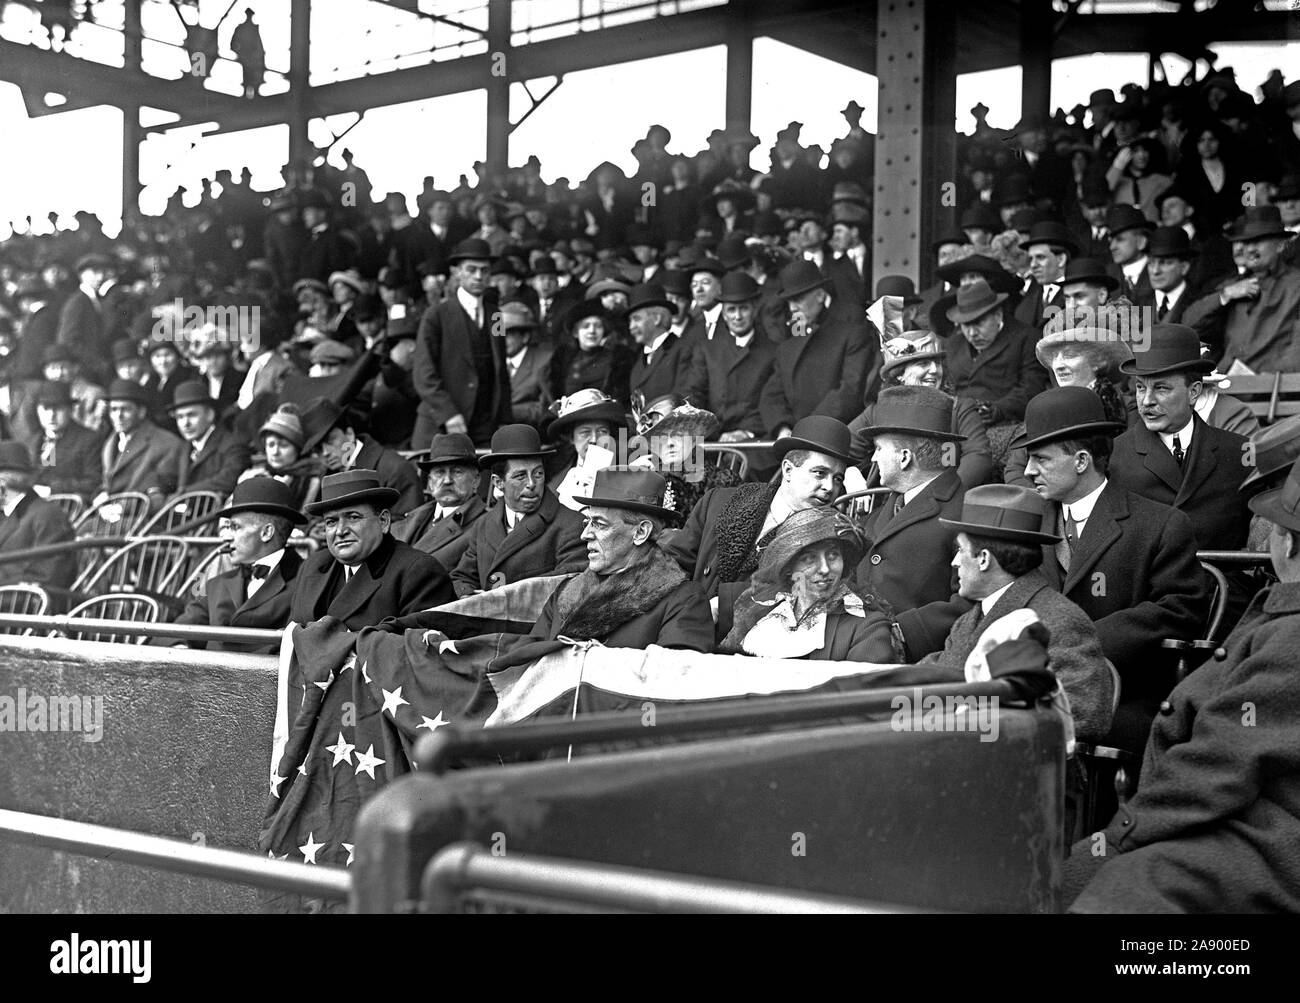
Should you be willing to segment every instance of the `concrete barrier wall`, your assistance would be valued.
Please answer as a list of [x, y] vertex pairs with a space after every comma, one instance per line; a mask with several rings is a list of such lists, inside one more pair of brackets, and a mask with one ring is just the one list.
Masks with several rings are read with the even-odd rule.
[[[224, 848], [253, 851], [265, 803], [275, 700], [276, 663], [273, 657], [0, 636], [0, 807], [110, 826]], [[249, 912], [261, 909], [271, 893], [0, 841], [0, 912]], [[41, 725], [41, 701], [54, 706]], [[102, 708], [102, 734], [94, 734], [98, 708]]]

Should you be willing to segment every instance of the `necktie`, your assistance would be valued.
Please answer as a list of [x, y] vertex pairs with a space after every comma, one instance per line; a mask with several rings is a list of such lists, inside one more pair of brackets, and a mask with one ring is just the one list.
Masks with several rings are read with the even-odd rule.
[[896, 518], [905, 505], [904, 495], [900, 494], [896, 496], [893, 506], [892, 515]]
[[978, 627], [984, 618], [984, 610], [982, 602], [979, 602], [974, 608], [974, 626]]
[[1160, 294], [1157, 315], [1157, 321], [1164, 320], [1169, 311], [1169, 300], [1167, 296]]
[[1077, 525], [1067, 511], [1064, 518], [1065, 528], [1065, 536], [1066, 542], [1071, 552], [1075, 549], [1078, 540]]
[[1179, 437], [1175, 434], [1172, 445], [1172, 453], [1177, 464], [1181, 467], [1184, 461], [1185, 454], [1180, 442]]
[[1055, 283], [1048, 283], [1044, 288], [1044, 302], [1049, 302], [1057, 295], [1058, 287]]
[[52, 438], [46, 438], [42, 445], [40, 460], [41, 467], [53, 467], [56, 463], [56, 450], [57, 440]]
[[255, 580], [264, 580], [268, 576], [270, 569], [267, 565], [256, 564], [254, 565], [241, 565], [240, 568], [245, 594], [247, 594], [249, 589], [250, 583]]
[[[1055, 543], [1054, 552], [1062, 571], [1068, 574], [1071, 562], [1072, 548], [1065, 538]], [[1061, 509], [1063, 527], [1066, 521], [1064, 509]], [[1070, 527], [1067, 527], [1067, 532], [1071, 532]]]

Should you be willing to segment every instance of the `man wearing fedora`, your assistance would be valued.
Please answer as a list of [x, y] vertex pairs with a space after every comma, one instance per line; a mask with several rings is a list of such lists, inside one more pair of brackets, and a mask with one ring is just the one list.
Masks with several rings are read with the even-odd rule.
[[1300, 372], [1300, 269], [1285, 264], [1280, 253], [1289, 237], [1276, 206], [1247, 207], [1228, 237], [1241, 246], [1247, 273], [1195, 301], [1184, 314], [1184, 322], [1196, 329], [1202, 341], [1210, 346], [1212, 354], [1221, 354], [1217, 369], [1230, 375], [1236, 362], [1255, 372]]
[[665, 478], [651, 471], [610, 468], [598, 472], [590, 495], [577, 498], [585, 525], [580, 536], [586, 547], [586, 569], [559, 587], [544, 606], [531, 633], [535, 638], [549, 640], [562, 636], [580, 640], [597, 640], [609, 647], [644, 649], [651, 645], [710, 652], [714, 643], [714, 626], [703, 589], [660, 549], [659, 540], [665, 526], [679, 522], [675, 512], [664, 506]]
[[102, 448], [101, 463], [102, 477], [100, 497], [131, 491], [143, 492], [149, 496], [152, 509], [156, 509], [177, 491], [188, 448], [178, 437], [154, 425], [146, 413], [151, 399], [147, 389], [129, 381], [113, 380], [108, 390], [108, 413], [111, 432]]
[[[21, 551], [73, 541], [74, 533], [67, 517], [58, 505], [44, 500], [32, 491], [35, 469], [26, 447], [18, 442], [0, 440], [0, 553]], [[35, 584], [52, 591], [51, 598], [60, 610], [65, 607], [64, 596], [57, 593], [70, 589], [77, 573], [76, 553], [69, 553], [0, 563], [0, 585]]]
[[481, 476], [476, 450], [467, 436], [441, 434], [434, 437], [428, 456], [418, 461], [421, 472], [426, 475], [426, 492], [433, 500], [415, 509], [393, 524], [392, 532], [395, 538], [433, 556], [446, 568], [455, 569], [469, 543], [469, 534], [476, 522], [486, 515], [488, 510], [478, 491]]
[[1015, 309], [1015, 318], [1039, 332], [1051, 315], [1064, 307], [1062, 283], [1066, 266], [1071, 258], [1078, 256], [1079, 250], [1074, 235], [1064, 223], [1052, 220], [1044, 220], [1033, 224], [1027, 237], [1019, 245], [1028, 253], [1031, 281], [1021, 301]]
[[982, 634], [999, 619], [1019, 609], [1031, 609], [1049, 631], [1048, 656], [1052, 670], [1068, 697], [1075, 736], [1081, 741], [1100, 742], [1110, 729], [1116, 692], [1116, 679], [1104, 655], [1096, 627], [1087, 614], [1053, 587], [1041, 573], [1044, 545], [1055, 546], [1060, 540], [1048, 502], [1034, 491], [1011, 485], [986, 485], [970, 489], [955, 516], [938, 519], [955, 537], [955, 552], [949, 564], [957, 572], [959, 595], [974, 605], [954, 622], [941, 651], [923, 657], [921, 664], [939, 664], [962, 670]]
[[401, 616], [447, 603], [455, 598], [446, 569], [435, 558], [393, 538], [391, 508], [398, 499], [398, 492], [382, 484], [375, 470], [357, 468], [326, 476], [322, 481], [320, 500], [307, 506], [307, 514], [323, 520], [326, 549], [307, 558], [299, 572], [290, 605], [290, 621], [305, 625], [328, 615], [342, 622], [348, 630], [358, 631], [390, 617]]
[[893, 387], [882, 392], [873, 412], [872, 424], [861, 431], [863, 438], [875, 442], [871, 460], [879, 469], [881, 484], [892, 492], [875, 506], [863, 529], [869, 545], [856, 574], [863, 599], [892, 616], [949, 598], [953, 591], [949, 566], [956, 533], [940, 524], [940, 516], [957, 517], [966, 491], [957, 471], [958, 445], [964, 437], [952, 431], [953, 400], [939, 390], [926, 387]]
[[207, 389], [202, 382], [191, 382], [179, 386], [169, 410], [181, 437], [188, 445], [188, 451], [183, 453], [178, 491], [213, 491], [223, 496], [228, 496], [250, 462], [249, 449], [233, 433], [216, 423], [218, 402], [209, 397]]
[[1172, 684], [1172, 668], [1160, 648], [1164, 639], [1194, 640], [1202, 636], [1209, 605], [1208, 583], [1196, 557], [1196, 539], [1186, 514], [1126, 490], [1108, 477], [1113, 437], [1124, 431], [1124, 426], [1107, 420], [1100, 397], [1084, 387], [1058, 387], [1036, 396], [1026, 411], [1025, 433], [1011, 444], [1027, 450], [1026, 474], [1037, 492], [1049, 502], [1064, 541], [1044, 551], [1043, 575], [1097, 624], [1106, 656], [1119, 669], [1123, 694], [1109, 743], [1131, 750], [1141, 749], [1152, 715]]
[[633, 287], [629, 295], [628, 312], [629, 331], [638, 348], [629, 379], [631, 400], [651, 401], [674, 392], [680, 392], [688, 379], [691, 365], [691, 355], [671, 329], [677, 311], [675, 305], [668, 297], [663, 286], [657, 283], [644, 283]]
[[765, 429], [777, 439], [787, 434], [797, 422], [810, 415], [826, 415], [846, 424], [860, 413], [869, 379], [873, 378], [880, 364], [879, 341], [870, 336], [864, 316], [850, 304], [837, 303], [832, 309], [825, 280], [809, 261], [795, 261], [780, 271], [777, 294], [787, 303], [790, 337], [779, 344], [773, 373], [762, 392], [761, 410]]
[[502, 502], [472, 525], [468, 544], [452, 576], [457, 595], [466, 596], [530, 578], [581, 570], [585, 565], [585, 545], [581, 539], [582, 519], [577, 512], [563, 505], [555, 492], [546, 485], [545, 461], [555, 450], [542, 445], [538, 430], [529, 425], [513, 424], [502, 427], [492, 436], [491, 451], [479, 459], [479, 468], [491, 471], [493, 493], [500, 492]]
[[761, 439], [766, 429], [759, 407], [760, 397], [774, 370], [777, 349], [758, 333], [755, 325], [761, 289], [751, 277], [734, 271], [723, 278], [720, 297], [723, 327], [715, 337], [697, 345], [684, 386], [678, 388], [688, 400], [714, 413], [721, 421], [719, 440], [725, 442]]
[[1137, 305], [1150, 304], [1152, 300], [1152, 288], [1147, 274], [1148, 254], [1148, 232], [1155, 227], [1142, 211], [1130, 205], [1118, 205], [1109, 209], [1106, 215], [1106, 226], [1109, 233], [1108, 243], [1113, 267], [1118, 270], [1123, 294]]
[[421, 319], [414, 353], [413, 378], [421, 400], [411, 447], [424, 449], [438, 431], [469, 435], [476, 445], [488, 443], [495, 428], [511, 422], [511, 391], [503, 337], [497, 337], [499, 322], [495, 292], [488, 289], [488, 273], [495, 256], [485, 241], [471, 237], [457, 244], [449, 258], [457, 288], [437, 305], [429, 308]]
[[47, 381], [36, 388], [33, 396], [39, 430], [30, 436], [26, 443], [29, 453], [37, 462], [32, 483], [47, 488], [53, 494], [74, 494], [88, 500], [99, 487], [101, 476], [101, 455], [103, 437], [79, 424], [72, 417], [73, 402], [67, 384]]
[[711, 599], [718, 597], [731, 604], [748, 583], [762, 552], [783, 522], [796, 511], [829, 504], [843, 493], [844, 472], [849, 461], [852, 435], [845, 424], [828, 416], [812, 415], [797, 423], [792, 434], [777, 441], [772, 449], [780, 460], [779, 482], [775, 484], [750, 484], [709, 490], [692, 510], [683, 527], [665, 539], [664, 549], [702, 586]]
[[[215, 514], [233, 567], [201, 583], [176, 621], [177, 624], [282, 630], [289, 622], [291, 601], [302, 559], [286, 542], [294, 526], [303, 526], [307, 520], [294, 505], [290, 487], [270, 477], [253, 477], [236, 485], [229, 505]], [[255, 645], [216, 641], [214, 649], [267, 654], [278, 652], [279, 643]], [[204, 648], [207, 642], [187, 642], [189, 647]]]
[[1295, 683], [1295, 655], [1300, 643], [1300, 472], [1293, 467], [1284, 485], [1252, 498], [1251, 508], [1271, 523], [1269, 550], [1278, 583], [1260, 592], [1222, 647], [1226, 657], [1209, 660], [1185, 678], [1162, 703], [1145, 746], [1144, 763], [1137, 789], [1103, 831], [1075, 844], [1064, 867], [1063, 901], [1076, 913], [1223, 913], [1300, 911], [1300, 808], [1300, 690]]
[[416, 470], [399, 452], [383, 446], [364, 431], [364, 421], [346, 407], [327, 398], [317, 398], [301, 416], [305, 438], [301, 456], [319, 455], [327, 471], [334, 472], [356, 469], [374, 470], [383, 486], [393, 488], [399, 496], [390, 507], [396, 519], [422, 505], [425, 498]]

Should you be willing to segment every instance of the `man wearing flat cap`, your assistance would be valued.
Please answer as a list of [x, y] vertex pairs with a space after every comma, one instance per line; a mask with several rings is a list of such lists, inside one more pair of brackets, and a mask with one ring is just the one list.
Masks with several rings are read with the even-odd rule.
[[490, 453], [479, 459], [480, 468], [491, 472], [493, 491], [501, 491], [501, 503], [488, 514], [476, 521], [469, 535], [469, 543], [452, 575], [457, 594], [462, 597], [529, 578], [582, 570], [585, 565], [585, 546], [581, 538], [583, 518], [575, 511], [563, 505], [556, 493], [546, 485], [545, 459], [554, 453], [554, 449], [542, 446], [538, 430], [527, 424], [505, 425], [492, 436]]
[[146, 413], [152, 398], [146, 388], [130, 381], [114, 380], [108, 390], [108, 413], [111, 432], [103, 446], [101, 461], [102, 477], [100, 497], [130, 491], [145, 492], [155, 510], [178, 489], [188, 448], [178, 437], [153, 424]]
[[1031, 609], [1049, 630], [1048, 659], [1069, 700], [1076, 738], [1093, 743], [1101, 741], [1110, 729], [1117, 680], [1104, 655], [1096, 627], [1084, 611], [1056, 590], [1041, 573], [1044, 545], [1053, 546], [1059, 543], [1048, 502], [1034, 491], [1010, 485], [984, 485], [969, 490], [956, 518], [941, 517], [938, 521], [955, 534], [955, 552], [949, 565], [957, 571], [959, 595], [975, 605], [954, 622], [941, 651], [925, 656], [921, 664], [937, 664], [962, 669], [982, 634], [1000, 618], [1018, 609]]
[[[175, 623], [181, 624], [282, 630], [290, 620], [290, 605], [302, 560], [287, 542], [293, 527], [305, 525], [306, 519], [293, 504], [293, 491], [286, 485], [270, 477], [254, 477], [237, 484], [229, 505], [215, 514], [220, 521], [220, 532], [234, 567], [202, 582]], [[214, 649], [267, 654], [278, 652], [279, 643], [254, 645], [231, 642], [215, 642]], [[188, 642], [188, 647], [203, 648], [206, 642]]]
[[428, 456], [419, 460], [419, 468], [426, 478], [426, 492], [433, 500], [416, 508], [394, 524], [392, 530], [394, 537], [432, 556], [449, 569], [455, 569], [469, 544], [469, 534], [477, 521], [487, 514], [487, 506], [477, 492], [481, 477], [476, 450], [467, 435], [440, 435], [433, 437]]
[[[75, 536], [67, 517], [57, 505], [41, 498], [32, 491], [35, 468], [25, 446], [18, 442], [0, 441], [0, 552], [14, 552], [71, 542]], [[0, 563], [0, 585], [35, 584], [51, 590], [68, 590], [77, 574], [77, 561], [74, 553]], [[65, 608], [64, 598], [56, 593], [53, 597], [60, 609]]]
[[1273, 526], [1268, 547], [1278, 583], [1260, 592], [1223, 645], [1224, 657], [1208, 660], [1177, 685], [1161, 705], [1145, 746], [1144, 763], [1135, 795], [1122, 805], [1105, 830], [1075, 844], [1065, 865], [1063, 899], [1076, 913], [1300, 913], [1300, 693], [1295, 674], [1296, 653], [1300, 648], [1300, 470], [1293, 466], [1285, 484], [1252, 499], [1251, 508]]
[[230, 494], [239, 478], [250, 463], [249, 448], [231, 432], [216, 423], [218, 402], [209, 397], [207, 388], [202, 382], [192, 382], [180, 385], [168, 409], [180, 435], [189, 448], [182, 456], [178, 491], [213, 491], [224, 497]]
[[342, 622], [348, 630], [357, 631], [391, 617], [402, 616], [443, 604], [455, 598], [447, 571], [437, 560], [391, 537], [391, 508], [398, 499], [398, 492], [382, 484], [376, 471], [358, 468], [323, 477], [320, 500], [307, 506], [307, 515], [322, 518], [327, 550], [312, 555], [301, 568], [291, 602], [290, 621], [306, 625], [328, 615]]
[[32, 483], [47, 488], [53, 494], [74, 494], [88, 500], [100, 486], [103, 438], [75, 421], [72, 416], [73, 402], [67, 383], [48, 382], [38, 386], [33, 395], [39, 430], [30, 436], [26, 444], [36, 466]]

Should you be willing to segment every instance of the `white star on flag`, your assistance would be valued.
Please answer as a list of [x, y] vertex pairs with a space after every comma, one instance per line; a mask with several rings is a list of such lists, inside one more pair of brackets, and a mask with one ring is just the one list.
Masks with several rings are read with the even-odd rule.
[[354, 862], [354, 844], [344, 843], [340, 844], [348, 851], [348, 858], [345, 864], [349, 866]]
[[363, 663], [361, 667], [361, 672], [364, 680], [367, 684], [371, 684], [371, 680], [367, 672], [367, 663]]
[[335, 675], [332, 671], [328, 678], [324, 681], [316, 681], [312, 683], [324, 692], [328, 690], [329, 687], [335, 679]]
[[355, 652], [347, 656], [347, 658], [342, 666], [339, 670], [340, 675], [350, 669], [355, 668], [356, 658]]
[[390, 691], [380, 688], [383, 695], [383, 703], [382, 712], [388, 712], [391, 716], [395, 718], [397, 709], [402, 705], [409, 705], [409, 701], [406, 701], [402, 696], [402, 687], [398, 686], [395, 691]]
[[445, 654], [449, 649], [452, 653], [459, 654], [455, 641], [451, 639], [448, 639], [441, 642], [439, 646], [439, 654]]
[[332, 767], [336, 767], [342, 762], [352, 765], [351, 755], [356, 746], [347, 743], [341, 732], [335, 745], [325, 747], [327, 751], [333, 753], [334, 757]]
[[354, 775], [359, 775], [360, 772], [365, 771], [372, 781], [375, 779], [374, 772], [375, 767], [385, 764], [386, 760], [373, 756], [373, 743], [365, 753], [357, 752], [357, 762], [355, 768]]
[[305, 776], [307, 775], [307, 771], [305, 761], [297, 767], [297, 771], [300, 775]]
[[436, 731], [440, 727], [445, 726], [451, 723], [444, 719], [441, 709], [435, 719], [430, 719], [426, 716], [422, 717], [422, 723], [417, 726], [417, 730], [426, 728], [432, 732]]
[[309, 833], [309, 837], [307, 843], [299, 847], [305, 858], [305, 863], [310, 864], [317, 864], [316, 856], [320, 849], [324, 848], [328, 843], [314, 843], [314, 833]]
[[288, 778], [279, 776], [278, 774], [273, 773], [270, 778], [270, 793], [272, 797], [279, 797], [278, 787]]

